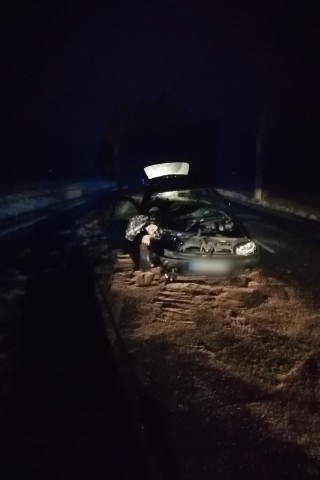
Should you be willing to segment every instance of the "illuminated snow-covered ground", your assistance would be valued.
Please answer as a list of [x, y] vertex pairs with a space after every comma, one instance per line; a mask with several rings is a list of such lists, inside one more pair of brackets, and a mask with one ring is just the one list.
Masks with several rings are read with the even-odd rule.
[[320, 208], [313, 207], [305, 205], [297, 200], [293, 201], [287, 199], [276, 197], [272, 197], [259, 201], [255, 200], [247, 194], [228, 190], [224, 189], [217, 189], [222, 195], [231, 200], [241, 203], [245, 203], [265, 208], [279, 211], [284, 213], [291, 214], [308, 219], [316, 221], [320, 221]]
[[110, 189], [114, 187], [114, 182], [97, 180], [99, 181], [78, 182], [67, 185], [66, 184], [47, 187], [48, 186], [28, 188], [12, 193], [0, 196], [0, 222], [18, 217], [25, 214], [40, 211], [45, 208], [77, 199], [81, 199], [85, 196], [98, 191]]

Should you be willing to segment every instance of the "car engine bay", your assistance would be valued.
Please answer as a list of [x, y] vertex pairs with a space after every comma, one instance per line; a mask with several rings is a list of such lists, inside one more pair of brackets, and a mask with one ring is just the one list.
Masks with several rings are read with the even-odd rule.
[[172, 220], [176, 228], [162, 228], [159, 233], [165, 249], [186, 253], [213, 254], [230, 254], [234, 253], [235, 246], [239, 243], [239, 238], [246, 238], [245, 234], [235, 222], [225, 213], [220, 212], [216, 215], [208, 218], [199, 217], [190, 219], [188, 216], [176, 217]]

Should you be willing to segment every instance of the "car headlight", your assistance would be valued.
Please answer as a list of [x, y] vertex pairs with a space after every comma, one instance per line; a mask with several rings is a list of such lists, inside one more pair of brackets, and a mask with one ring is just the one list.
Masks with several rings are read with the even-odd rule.
[[235, 250], [236, 255], [242, 255], [246, 256], [251, 255], [256, 252], [257, 248], [254, 242], [250, 241], [246, 243], [238, 246], [237, 246]]

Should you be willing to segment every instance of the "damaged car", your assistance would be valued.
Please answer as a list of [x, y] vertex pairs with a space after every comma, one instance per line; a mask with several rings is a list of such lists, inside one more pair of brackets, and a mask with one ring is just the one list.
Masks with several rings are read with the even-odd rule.
[[148, 166], [144, 170], [147, 178], [142, 188], [117, 200], [114, 205], [112, 213], [112, 221], [121, 223], [125, 248], [131, 255], [137, 269], [147, 271], [158, 265], [168, 281], [175, 281], [180, 279], [236, 276], [253, 270], [259, 264], [259, 249], [243, 225], [232, 211], [229, 203], [213, 188], [205, 186], [189, 173], [189, 164], [185, 162], [172, 162]]

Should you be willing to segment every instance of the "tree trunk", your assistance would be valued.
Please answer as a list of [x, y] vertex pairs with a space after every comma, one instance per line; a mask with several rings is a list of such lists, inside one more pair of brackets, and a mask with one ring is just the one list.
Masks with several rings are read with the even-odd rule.
[[115, 142], [113, 146], [114, 162], [116, 179], [118, 191], [121, 191], [122, 187], [121, 171], [120, 160], [120, 149], [119, 142]]
[[263, 182], [263, 167], [264, 145], [265, 134], [266, 122], [266, 112], [264, 108], [262, 115], [260, 123], [257, 137], [256, 158], [256, 167], [255, 184], [254, 199], [258, 201], [264, 199]]

